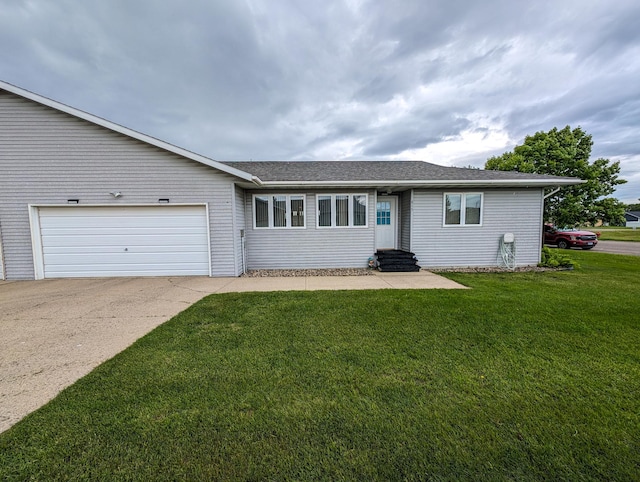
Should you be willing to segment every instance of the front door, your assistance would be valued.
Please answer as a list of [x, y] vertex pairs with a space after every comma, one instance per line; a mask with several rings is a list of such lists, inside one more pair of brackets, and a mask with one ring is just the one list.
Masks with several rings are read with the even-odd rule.
[[376, 206], [376, 249], [396, 249], [397, 245], [396, 241], [397, 237], [397, 197], [393, 196], [382, 196], [378, 198]]

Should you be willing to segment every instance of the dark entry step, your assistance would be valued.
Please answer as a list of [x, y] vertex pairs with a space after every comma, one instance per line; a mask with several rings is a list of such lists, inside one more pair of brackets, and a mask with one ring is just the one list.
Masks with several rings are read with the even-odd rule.
[[398, 250], [378, 250], [375, 254], [378, 264], [378, 270], [384, 272], [414, 272], [420, 270], [420, 266], [417, 265], [417, 260], [414, 253], [408, 251]]
[[378, 268], [379, 271], [384, 272], [416, 272], [420, 271], [420, 266], [413, 264], [415, 265], [380, 265]]

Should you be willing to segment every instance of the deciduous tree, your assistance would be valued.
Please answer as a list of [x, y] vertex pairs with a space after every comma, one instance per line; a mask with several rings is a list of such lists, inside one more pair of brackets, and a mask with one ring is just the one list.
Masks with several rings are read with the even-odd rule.
[[[635, 204], [630, 204], [626, 206], [626, 210], [629, 211], [640, 211], [640, 203], [633, 203]], [[640, 199], [638, 199], [639, 200], [640, 202]]]
[[620, 167], [619, 162], [611, 162], [607, 159], [602, 158], [589, 162], [593, 143], [592, 136], [587, 134], [579, 127], [574, 130], [567, 126], [562, 129], [553, 128], [548, 132], [538, 132], [532, 136], [527, 136], [523, 144], [515, 147], [513, 151], [488, 159], [484, 169], [495, 170], [514, 171], [580, 178], [586, 182], [578, 185], [562, 187], [560, 191], [550, 196], [545, 203], [545, 221], [549, 221], [559, 226], [575, 226], [586, 223], [595, 224], [597, 220], [619, 220], [620, 207], [624, 205], [614, 198], [604, 198], [614, 192], [617, 185], [625, 183], [624, 179], [619, 179]]

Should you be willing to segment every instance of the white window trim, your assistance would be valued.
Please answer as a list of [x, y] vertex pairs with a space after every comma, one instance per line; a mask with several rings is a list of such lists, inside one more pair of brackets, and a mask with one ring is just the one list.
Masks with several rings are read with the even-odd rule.
[[[253, 229], [260, 230], [295, 229], [306, 229], [307, 225], [307, 199], [306, 194], [293, 194], [271, 193], [265, 193], [261, 194], [252, 194], [252, 204], [251, 209], [253, 221]], [[286, 197], [286, 215], [285, 213], [286, 226], [274, 226], [273, 207], [273, 197]], [[268, 226], [264, 226], [258, 227], [256, 224], [256, 216], [255, 201], [256, 197], [261, 198], [268, 197]], [[303, 216], [304, 226], [291, 226], [291, 200], [293, 199], [302, 199], [303, 203]]]
[[[443, 227], [449, 228], [454, 227], [480, 227], [483, 225], [484, 207], [484, 192], [445, 192], [443, 195], [443, 206], [442, 213], [443, 211], [442, 223]], [[453, 195], [461, 195], [460, 220], [460, 224], [446, 224], [446, 197]], [[480, 195], [480, 219], [478, 224], [466, 224], [466, 195]]]
[[[357, 229], [368, 228], [369, 214], [369, 197], [367, 193], [359, 193], [320, 193], [316, 194], [316, 229]], [[349, 225], [345, 226], [340, 226], [336, 225], [336, 216], [337, 212], [336, 205], [336, 196], [348, 196]], [[353, 213], [354, 196], [365, 196], [365, 225], [353, 225], [354, 218]], [[331, 226], [320, 226], [320, 219], [319, 198], [322, 197], [331, 197]]]

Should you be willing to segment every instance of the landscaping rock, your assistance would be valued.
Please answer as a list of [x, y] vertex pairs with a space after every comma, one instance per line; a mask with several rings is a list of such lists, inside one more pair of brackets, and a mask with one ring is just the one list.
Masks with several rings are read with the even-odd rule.
[[262, 270], [251, 270], [241, 276], [245, 277], [307, 277], [330, 276], [367, 276], [374, 275], [373, 271], [368, 268], [337, 268], [333, 269], [284, 269]]

